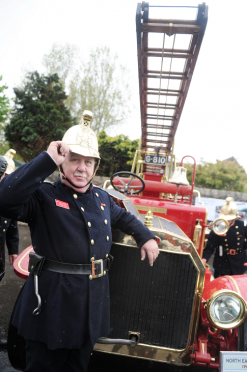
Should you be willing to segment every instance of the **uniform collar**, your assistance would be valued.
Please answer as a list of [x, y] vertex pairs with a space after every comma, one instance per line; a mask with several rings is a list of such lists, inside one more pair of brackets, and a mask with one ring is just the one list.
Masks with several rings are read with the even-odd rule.
[[58, 180], [59, 184], [61, 184], [64, 188], [73, 191], [71, 192], [76, 192], [78, 194], [83, 195], [87, 194], [92, 191], [93, 187], [93, 184], [91, 183], [89, 184], [87, 189], [86, 191], [82, 193], [65, 184], [63, 182], [61, 179], [60, 175], [59, 174], [59, 178]]

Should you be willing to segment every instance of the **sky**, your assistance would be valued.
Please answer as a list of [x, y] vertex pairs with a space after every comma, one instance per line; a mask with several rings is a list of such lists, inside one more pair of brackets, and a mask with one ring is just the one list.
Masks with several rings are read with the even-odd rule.
[[[133, 139], [140, 138], [141, 132], [139, 98], [135, 17], [137, 4], [136, 0], [69, 0], [0, 0], [1, 17], [0, 28], [0, 73], [3, 77], [3, 82], [9, 87], [7, 93], [10, 98], [14, 97], [13, 88], [19, 85], [24, 75], [24, 70], [36, 70], [41, 73], [46, 72], [42, 63], [43, 56], [49, 53], [53, 44], [75, 44], [82, 52], [84, 57], [92, 50], [99, 46], [108, 46], [112, 53], [119, 55], [119, 61], [129, 70], [129, 81], [132, 93], [131, 106], [132, 111], [122, 126], [107, 133], [113, 136], [123, 133]], [[178, 161], [185, 155], [192, 155], [198, 164], [201, 159], [212, 163], [234, 156], [247, 172], [246, 139], [246, 101], [247, 71], [246, 22], [247, 0], [205, 0], [209, 10], [207, 27], [175, 139], [175, 152]], [[197, 6], [202, 0], [150, 0], [149, 5], [178, 5]]]

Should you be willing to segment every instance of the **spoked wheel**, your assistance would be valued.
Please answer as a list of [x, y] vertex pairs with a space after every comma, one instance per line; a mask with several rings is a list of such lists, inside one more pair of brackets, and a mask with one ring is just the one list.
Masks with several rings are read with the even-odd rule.
[[13, 311], [11, 317], [8, 332], [8, 345], [7, 347], [8, 351], [8, 355], [11, 365], [16, 369], [21, 371], [25, 371], [24, 370], [26, 366], [26, 354], [25, 347], [26, 343], [24, 338], [22, 336], [18, 335], [18, 331], [16, 327], [12, 325], [13, 314], [14, 314], [16, 308], [22, 292], [24, 287], [25, 286], [23, 286], [19, 294], [15, 303]]
[[145, 183], [143, 179], [139, 176], [137, 174], [130, 172], [125, 171], [121, 172], [118, 172], [112, 175], [110, 181], [114, 189], [126, 195], [129, 194], [131, 195], [138, 194], [143, 191], [145, 187]]

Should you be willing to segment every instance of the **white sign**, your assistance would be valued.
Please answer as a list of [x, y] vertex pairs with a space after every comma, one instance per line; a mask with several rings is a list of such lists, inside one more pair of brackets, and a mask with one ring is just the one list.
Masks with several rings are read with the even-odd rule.
[[167, 160], [166, 156], [162, 156], [150, 155], [145, 154], [145, 163], [148, 164], [159, 164], [164, 165], [166, 164], [166, 160]]
[[234, 372], [247, 371], [247, 352], [232, 352], [222, 351], [224, 352], [220, 352], [220, 372]]
[[[201, 197], [200, 200], [204, 203], [204, 207], [207, 208], [208, 215], [207, 216], [207, 220], [209, 221], [213, 221], [217, 218], [221, 208], [226, 202], [225, 200], [211, 198]], [[241, 218], [240, 220], [244, 221], [245, 219], [247, 222], [247, 204], [246, 202], [234, 201], [237, 206], [239, 214], [240, 214]], [[198, 201], [198, 197], [196, 197], [195, 201], [195, 205], [198, 206], [202, 206]]]

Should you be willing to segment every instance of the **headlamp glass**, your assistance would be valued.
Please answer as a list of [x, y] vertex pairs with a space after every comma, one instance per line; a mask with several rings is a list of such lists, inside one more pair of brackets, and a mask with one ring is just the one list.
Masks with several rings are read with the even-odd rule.
[[214, 225], [214, 229], [215, 233], [220, 235], [225, 233], [225, 231], [228, 227], [228, 225], [227, 221], [223, 220], [224, 219], [220, 219], [216, 221], [215, 221]]
[[218, 296], [212, 303], [210, 307], [210, 314], [213, 319], [217, 322], [225, 324], [228, 324], [236, 321], [236, 320], [240, 315], [242, 311], [242, 305], [239, 299], [238, 298], [231, 295], [223, 294], [225, 295]]

